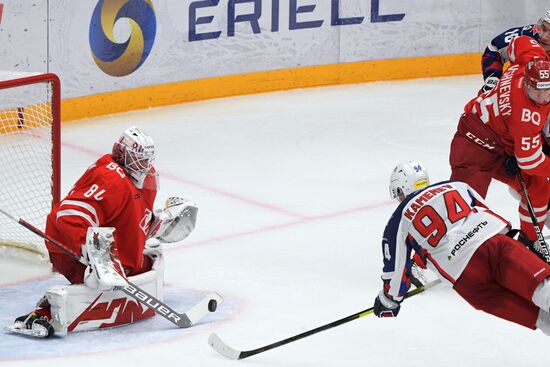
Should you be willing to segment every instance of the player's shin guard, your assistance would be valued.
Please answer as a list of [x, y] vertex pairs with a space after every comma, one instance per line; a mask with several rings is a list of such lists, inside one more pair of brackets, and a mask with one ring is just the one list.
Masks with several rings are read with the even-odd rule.
[[550, 278], [547, 278], [541, 282], [537, 287], [534, 292], [532, 298], [533, 303], [541, 309], [547, 312], [550, 312]]
[[550, 336], [550, 313], [541, 309], [539, 312], [538, 319], [537, 317], [536, 325], [537, 329], [541, 330], [545, 335]]

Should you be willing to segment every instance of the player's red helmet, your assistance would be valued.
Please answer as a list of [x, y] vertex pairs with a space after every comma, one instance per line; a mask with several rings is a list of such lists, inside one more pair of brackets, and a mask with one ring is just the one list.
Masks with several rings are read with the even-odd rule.
[[528, 97], [535, 103], [544, 105], [550, 103], [550, 60], [546, 58], [535, 57], [530, 60], [525, 67], [524, 75], [525, 91]]
[[537, 89], [550, 89], [550, 60], [546, 58], [534, 57], [527, 64], [524, 72], [525, 82], [530, 86]]

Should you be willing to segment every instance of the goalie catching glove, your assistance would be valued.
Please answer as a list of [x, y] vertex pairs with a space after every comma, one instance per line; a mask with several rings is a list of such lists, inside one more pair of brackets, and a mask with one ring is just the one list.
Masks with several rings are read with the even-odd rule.
[[169, 197], [165, 203], [164, 209], [155, 211], [154, 218], [149, 231], [148, 238], [155, 238], [162, 242], [166, 243], [179, 242], [186, 238], [193, 230], [195, 226], [198, 209], [195, 204], [185, 199], [177, 197]]

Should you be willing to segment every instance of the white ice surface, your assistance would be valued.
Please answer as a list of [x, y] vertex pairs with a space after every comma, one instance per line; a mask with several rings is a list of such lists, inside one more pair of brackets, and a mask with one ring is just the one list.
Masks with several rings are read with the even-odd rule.
[[[63, 194], [91, 163], [110, 148], [113, 141], [125, 127], [135, 124], [153, 135], [158, 149], [157, 164], [161, 177], [158, 207], [169, 195], [180, 195], [198, 202], [199, 209], [198, 224], [193, 234], [182, 243], [169, 248], [166, 255], [167, 301], [180, 311], [209, 291], [218, 291], [227, 300], [216, 313], [194, 328], [179, 331], [160, 318], [108, 331], [75, 334], [51, 340], [36, 341], [0, 332], [0, 366], [234, 366], [238, 364], [249, 366], [438, 366], [455, 367], [549, 366], [548, 347], [550, 340], [538, 331], [532, 331], [472, 309], [449, 288], [441, 285], [406, 301], [397, 319], [378, 319], [371, 315], [240, 362], [228, 361], [207, 346], [208, 335], [215, 331], [235, 349], [253, 349], [316, 327], [370, 307], [381, 286], [380, 275], [382, 260], [380, 241], [384, 226], [396, 204], [388, 199], [388, 176], [396, 163], [410, 158], [425, 162], [433, 181], [449, 178], [448, 147], [464, 104], [477, 92], [482, 78], [473, 76], [367, 84], [302, 90], [225, 99], [141, 111], [62, 125]], [[0, 264], [0, 323], [5, 324], [29, 310], [48, 285], [63, 280], [46, 275], [47, 269], [16, 265], [5, 259]], [[517, 225], [516, 203], [501, 184], [491, 186], [488, 202]]]

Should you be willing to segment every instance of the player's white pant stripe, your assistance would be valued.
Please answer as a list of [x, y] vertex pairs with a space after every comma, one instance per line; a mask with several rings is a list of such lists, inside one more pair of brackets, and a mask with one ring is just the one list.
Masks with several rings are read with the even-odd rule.
[[95, 222], [90, 216], [84, 213], [77, 210], [70, 209], [66, 210], [58, 211], [57, 214], [56, 218], [58, 219], [64, 216], [79, 216], [85, 219], [89, 222], [92, 227], [98, 227], [99, 223]]
[[87, 210], [93, 217], [95, 222], [98, 222], [98, 218], [97, 213], [94, 207], [87, 203], [75, 200], [65, 200], [63, 201], [62, 201], [60, 206], [69, 205], [71, 205], [81, 207]]

